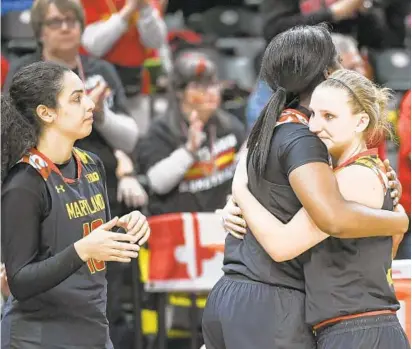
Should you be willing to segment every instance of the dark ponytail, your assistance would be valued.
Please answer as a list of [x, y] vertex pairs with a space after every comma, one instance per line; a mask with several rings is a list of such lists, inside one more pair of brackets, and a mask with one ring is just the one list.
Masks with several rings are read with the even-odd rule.
[[284, 108], [286, 101], [286, 91], [282, 88], [277, 88], [271, 97], [269, 101], [260, 114], [259, 118], [254, 125], [249, 136], [247, 144], [248, 150], [248, 162], [251, 161], [258, 174], [261, 175], [264, 173], [266, 163], [270, 148], [272, 136], [276, 123]]
[[2, 139], [1, 150], [1, 182], [5, 179], [11, 167], [31, 148], [37, 145], [38, 140], [42, 127], [42, 123], [36, 112], [37, 106], [42, 105], [52, 108], [57, 108], [58, 105], [57, 98], [63, 87], [63, 77], [65, 72], [69, 72], [70, 69], [61, 65], [49, 62], [38, 62], [22, 68], [15, 74], [10, 85], [9, 94], [1, 96], [1, 135]]
[[3, 182], [10, 168], [31, 148], [36, 145], [37, 139], [36, 128], [31, 125], [28, 121], [16, 108], [10, 96], [6, 95], [7, 96], [1, 95], [1, 137], [2, 141], [1, 148], [1, 181]]
[[262, 79], [274, 92], [268, 103], [262, 111], [252, 130], [248, 140], [248, 159], [252, 164], [259, 177], [263, 176], [268, 156], [270, 151], [271, 141], [276, 123], [284, 108], [295, 100], [299, 102], [299, 98], [309, 98], [315, 87], [325, 79], [325, 72], [329, 69], [337, 68], [337, 53], [327, 26], [321, 24], [313, 26], [299, 26], [288, 30], [274, 37], [267, 47], [263, 57], [260, 75]]

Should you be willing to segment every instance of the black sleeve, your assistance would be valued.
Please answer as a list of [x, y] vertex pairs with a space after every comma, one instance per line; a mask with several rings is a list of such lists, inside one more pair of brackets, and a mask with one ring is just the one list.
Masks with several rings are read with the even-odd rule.
[[113, 111], [117, 113], [121, 113], [126, 115], [130, 115], [130, 112], [127, 106], [126, 100], [127, 102], [125, 91], [119, 76], [118, 75], [116, 70], [113, 65], [108, 62], [99, 59], [96, 63], [99, 65], [99, 72], [105, 80], [113, 92], [114, 98], [114, 104]]
[[324, 22], [333, 22], [333, 17], [331, 11], [327, 8], [305, 15], [300, 12], [299, 0], [264, 0], [261, 5], [260, 9], [263, 17], [263, 34], [267, 42], [271, 41], [272, 38], [278, 34], [295, 26], [300, 25], [312, 25]]
[[329, 164], [329, 155], [326, 147], [322, 141], [305, 127], [301, 127], [292, 132], [288, 133], [288, 137], [279, 148], [279, 156], [284, 172], [288, 177], [292, 171], [299, 167], [309, 163], [320, 162]]
[[38, 262], [38, 255], [40, 243], [40, 227], [46, 211], [48, 194], [46, 186], [43, 180], [31, 166], [23, 164], [27, 167], [23, 170], [18, 172], [11, 179], [2, 189], [1, 211], [2, 217], [1, 224], [2, 232], [1, 236], [2, 246], [2, 253], [5, 264], [10, 290], [14, 297], [19, 300], [24, 300], [47, 291], [56, 286], [77, 271], [84, 263], [79, 257], [73, 245], [51, 257]]

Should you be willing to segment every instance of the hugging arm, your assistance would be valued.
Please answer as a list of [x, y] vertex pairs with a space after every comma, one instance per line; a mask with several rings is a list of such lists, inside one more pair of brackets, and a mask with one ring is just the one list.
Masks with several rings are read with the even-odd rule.
[[[242, 214], [253, 234], [266, 251], [275, 261], [280, 262], [292, 259], [314, 246], [328, 237], [329, 235], [323, 232], [317, 227], [303, 207], [292, 219], [289, 223], [283, 224], [260, 204], [258, 200], [253, 196], [247, 188], [246, 184], [238, 181], [234, 187], [234, 191], [237, 203], [242, 210]], [[354, 166], [344, 171], [337, 176], [339, 187], [343, 195], [346, 200], [353, 200], [371, 207], [381, 207], [383, 200], [382, 190], [380, 190], [380, 183], [374, 173], [368, 169]], [[359, 237], [367, 237], [368, 235], [358, 232]], [[340, 238], [350, 237], [343, 234]]]
[[346, 201], [339, 190], [338, 183], [330, 167], [322, 163], [310, 163], [294, 170], [289, 176], [290, 183], [296, 195], [316, 225], [323, 231], [333, 236], [343, 238], [355, 238], [377, 236], [389, 236], [404, 233], [408, 227], [408, 219], [406, 215], [402, 213], [371, 208], [352, 201]]

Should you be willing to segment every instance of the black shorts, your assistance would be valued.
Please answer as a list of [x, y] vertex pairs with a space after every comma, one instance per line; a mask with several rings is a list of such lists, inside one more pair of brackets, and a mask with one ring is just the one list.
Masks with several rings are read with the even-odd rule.
[[294, 290], [272, 286], [240, 277], [230, 276], [224, 276], [218, 282], [210, 293], [204, 310], [202, 324], [204, 341], [207, 349], [290, 349], [294, 348], [305, 349], [316, 349], [314, 334], [304, 322], [304, 303], [305, 297], [304, 293]]
[[410, 345], [403, 329], [396, 315], [380, 315], [347, 320], [343, 321], [319, 331], [316, 333], [317, 339], [317, 348], [320, 349], [410, 349]]
[[1, 321], [1, 349], [114, 349], [110, 339], [108, 326], [102, 334], [97, 340], [94, 335], [87, 336], [88, 328], [82, 328], [76, 331], [68, 331], [67, 321], [57, 321], [46, 318], [43, 320], [35, 319], [29, 315], [18, 313], [12, 309], [10, 298], [4, 307], [4, 315]]

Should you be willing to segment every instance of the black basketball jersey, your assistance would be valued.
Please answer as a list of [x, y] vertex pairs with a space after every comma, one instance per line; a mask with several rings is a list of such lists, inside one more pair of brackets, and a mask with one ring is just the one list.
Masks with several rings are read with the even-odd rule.
[[[311, 249], [311, 258], [304, 266], [306, 285], [306, 322], [313, 326], [327, 320], [343, 316], [378, 310], [399, 310], [399, 304], [396, 298], [391, 274], [392, 256], [392, 237], [376, 237], [353, 239], [341, 239], [330, 237]], [[385, 195], [382, 210], [393, 210], [393, 203], [385, 179], [386, 175], [383, 164], [378, 157], [376, 148], [357, 155], [335, 170], [335, 172], [345, 167], [355, 165], [368, 167], [380, 178]]]
[[[329, 159], [326, 147], [307, 127], [309, 116], [299, 110], [291, 109], [286, 109], [279, 119], [275, 128], [265, 173], [271, 172], [264, 178], [259, 178], [249, 160], [248, 169], [248, 186], [250, 191], [262, 205], [282, 222], [287, 224], [302, 207], [288, 180], [289, 173], [295, 168], [311, 162], [321, 162], [328, 163]], [[303, 268], [303, 263], [308, 257], [308, 252], [289, 261], [278, 263], [272, 259], [256, 239], [252, 232], [248, 228], [248, 232], [242, 241], [229, 234], [226, 239], [225, 244], [224, 262], [223, 271], [227, 274], [239, 274], [256, 281], [272, 285], [294, 289], [304, 292], [305, 288]], [[270, 177], [270, 181], [265, 179]]]
[[[32, 337], [36, 348], [107, 349], [112, 348], [108, 332], [108, 322], [106, 316], [106, 288], [105, 261], [89, 260], [81, 268], [58, 285], [48, 291], [23, 301], [12, 300], [8, 316], [11, 316], [12, 326], [20, 326], [19, 333], [27, 331], [27, 335]], [[51, 198], [51, 211], [41, 224], [41, 244], [36, 261], [41, 261], [53, 256], [88, 234], [93, 230], [110, 219], [104, 176], [98, 165], [99, 159], [93, 154], [75, 148], [73, 152], [77, 167], [77, 177], [73, 179], [64, 178], [57, 166], [37, 150], [33, 149], [21, 159], [21, 162], [28, 163], [36, 169], [45, 182]]]

